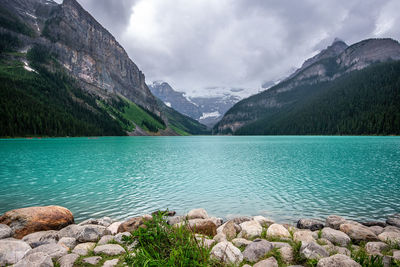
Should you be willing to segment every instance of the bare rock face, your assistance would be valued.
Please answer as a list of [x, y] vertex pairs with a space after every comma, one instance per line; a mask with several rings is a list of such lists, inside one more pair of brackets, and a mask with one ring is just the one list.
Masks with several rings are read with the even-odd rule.
[[159, 115], [156, 99], [151, 93], [146, 84], [144, 75], [132, 61], [123, 48], [108, 31], [101, 26], [88, 12], [84, 10], [76, 0], [65, 0], [61, 6], [48, 21], [43, 33], [48, 38], [54, 42], [52, 49], [58, 55], [58, 59], [71, 74], [78, 79], [87, 90], [99, 94], [117, 92], [131, 100], [137, 104]]
[[14, 232], [13, 237], [21, 239], [23, 237], [28, 234], [40, 231], [54, 230], [58, 230], [70, 224], [74, 223], [74, 218], [71, 212], [67, 209], [63, 207], [57, 206], [46, 206], [42, 207], [31, 207], [13, 210], [7, 212], [0, 217], [0, 223], [8, 225]]

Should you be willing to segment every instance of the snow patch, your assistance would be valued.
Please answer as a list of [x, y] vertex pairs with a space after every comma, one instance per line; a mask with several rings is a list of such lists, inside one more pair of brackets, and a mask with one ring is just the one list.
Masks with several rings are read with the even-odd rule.
[[219, 117], [222, 115], [218, 112], [220, 111], [214, 111], [216, 112], [203, 113], [201, 117], [199, 118], [200, 120], [212, 117]]
[[183, 97], [185, 97], [187, 101], [191, 103], [197, 107], [199, 107], [199, 105], [191, 100], [189, 96], [187, 96], [184, 92]]
[[37, 71], [36, 71], [30, 67], [27, 61], [23, 61], [24, 65], [24, 69], [30, 72], [34, 72], [37, 73]]
[[171, 108], [172, 106], [170, 102], [164, 102], [165, 105]]

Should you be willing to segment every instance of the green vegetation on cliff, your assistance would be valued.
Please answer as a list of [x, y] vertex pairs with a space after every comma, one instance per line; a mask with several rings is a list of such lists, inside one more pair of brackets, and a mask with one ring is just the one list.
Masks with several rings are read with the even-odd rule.
[[[286, 103], [285, 105], [267, 109], [262, 107], [259, 108], [255, 105], [250, 105], [246, 111], [246, 105], [236, 105], [228, 113], [256, 114], [258, 118], [238, 129], [234, 134], [243, 135], [371, 135], [400, 135], [400, 62], [388, 62], [373, 65], [363, 70], [349, 73], [333, 81], [300, 86], [276, 96], [279, 103]], [[246, 101], [254, 101], [254, 95]], [[268, 90], [261, 94], [269, 94]]]

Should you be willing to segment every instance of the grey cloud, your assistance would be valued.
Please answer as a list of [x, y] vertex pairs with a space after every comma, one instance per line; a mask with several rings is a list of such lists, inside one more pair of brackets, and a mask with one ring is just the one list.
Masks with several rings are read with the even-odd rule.
[[120, 0], [78, 0], [82, 5], [120, 41], [132, 59], [144, 71], [147, 80], [166, 80], [176, 89], [186, 92], [206, 95], [209, 87], [242, 88], [247, 88], [248, 93], [255, 93], [263, 82], [282, 78], [313, 54], [329, 45], [336, 36], [350, 44], [370, 37], [390, 37], [398, 40], [400, 36], [400, 0], [305, 0], [301, 1], [285, 0]]

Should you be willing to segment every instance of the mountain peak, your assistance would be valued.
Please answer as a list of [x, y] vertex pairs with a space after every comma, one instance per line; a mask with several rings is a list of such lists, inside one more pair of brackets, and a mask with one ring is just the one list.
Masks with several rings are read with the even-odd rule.
[[343, 40], [337, 37], [335, 37], [333, 43], [332, 41], [332, 45], [336, 43], [345, 43]]

